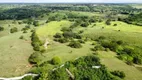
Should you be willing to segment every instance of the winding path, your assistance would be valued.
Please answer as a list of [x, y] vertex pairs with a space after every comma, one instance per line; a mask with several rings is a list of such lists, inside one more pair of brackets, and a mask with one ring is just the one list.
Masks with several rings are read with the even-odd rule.
[[38, 76], [38, 74], [34, 74], [30, 73], [29, 74], [25, 74], [22, 76], [10, 78], [4, 78], [0, 77], [0, 80], [20, 80], [25, 77], [28, 76], [34, 76], [32, 77]]
[[44, 44], [45, 49], [47, 49], [47, 46], [49, 43], [47, 39], [46, 40]]

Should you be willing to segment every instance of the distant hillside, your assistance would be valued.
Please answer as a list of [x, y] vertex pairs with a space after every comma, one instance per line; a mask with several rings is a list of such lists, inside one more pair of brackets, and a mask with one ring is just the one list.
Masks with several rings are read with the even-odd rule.
[[28, 18], [41, 16], [42, 14], [47, 13], [48, 13], [48, 10], [47, 9], [35, 8], [37, 7], [33, 8], [17, 8], [6, 10], [2, 12], [0, 12], [0, 20], [11, 19], [18, 19], [19, 20]]

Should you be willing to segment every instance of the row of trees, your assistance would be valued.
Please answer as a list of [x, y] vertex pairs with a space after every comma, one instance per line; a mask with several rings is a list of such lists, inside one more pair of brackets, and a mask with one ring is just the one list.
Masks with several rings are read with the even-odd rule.
[[34, 30], [31, 36], [31, 42], [32, 40], [31, 45], [32, 45], [35, 52], [34, 53], [30, 55], [29, 60], [30, 63], [33, 64], [39, 65], [43, 57], [42, 53], [46, 51], [43, 45], [44, 44], [39, 38], [35, 31]]
[[44, 52], [45, 50], [44, 46], [43, 45], [44, 43], [40, 40], [35, 31], [34, 30], [31, 36], [31, 39], [32, 43], [31, 43], [33, 47], [34, 50], [37, 51]]

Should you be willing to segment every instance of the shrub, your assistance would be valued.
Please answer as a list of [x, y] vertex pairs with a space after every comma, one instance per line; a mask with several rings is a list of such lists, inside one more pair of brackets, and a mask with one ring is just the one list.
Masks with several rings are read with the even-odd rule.
[[125, 61], [127, 60], [127, 54], [120, 54], [118, 57], [118, 59]]
[[63, 33], [63, 36], [66, 38], [70, 38], [75, 37], [75, 33], [74, 33], [70, 31], [68, 33], [67, 31]]
[[31, 39], [32, 43], [31, 43], [33, 47], [34, 50], [36, 51], [40, 51], [40, 48], [43, 44], [43, 42], [39, 40], [38, 36], [37, 36], [36, 32], [33, 32], [31, 36]]
[[10, 33], [14, 33], [18, 31], [19, 30], [15, 27], [14, 27], [10, 29]]
[[72, 29], [67, 27], [64, 27], [60, 30], [64, 32], [67, 31], [72, 31]]
[[29, 58], [29, 62], [32, 64], [39, 64], [42, 59], [42, 56], [40, 52], [35, 52], [32, 54], [31, 55]]
[[101, 44], [104, 48], [108, 48], [113, 51], [116, 51], [118, 48], [118, 44], [114, 42], [110, 41], [102, 41]]
[[96, 26], [96, 24], [93, 24], [93, 26]]
[[105, 36], [101, 36], [97, 39], [103, 40], [107, 38]]
[[78, 42], [83, 43], [85, 43], [85, 41], [81, 39], [79, 39]]
[[30, 29], [30, 26], [28, 25], [24, 27], [24, 29], [23, 27], [21, 31], [28, 30]]
[[142, 64], [142, 57], [138, 56], [135, 56], [137, 57], [134, 57], [133, 62], [136, 64]]
[[97, 21], [93, 18], [92, 18], [88, 21], [91, 23], [93, 23]]
[[24, 39], [24, 36], [23, 35], [18, 38], [20, 39]]
[[67, 38], [59, 38], [57, 41], [61, 43], [65, 43], [69, 41]]
[[23, 78], [21, 79], [23, 80], [33, 80], [33, 77], [31, 76], [27, 76]]
[[112, 25], [115, 26], [117, 26], [117, 24]]
[[24, 22], [18, 22], [18, 24], [22, 24]]
[[81, 42], [75, 41], [71, 41], [68, 46], [69, 46], [73, 48], [81, 48], [83, 46], [79, 43]]
[[106, 50], [107, 52], [111, 50], [109, 48], [105, 48], [105, 52]]
[[121, 52], [123, 54], [133, 55], [134, 51], [134, 48], [129, 46], [125, 46]]
[[35, 26], [39, 26], [39, 21], [34, 21], [33, 24]]
[[111, 20], [107, 20], [106, 23], [106, 25], [111, 25], [111, 22], [110, 24]]
[[38, 51], [40, 51], [40, 46], [38, 44], [34, 44], [33, 49], [33, 50]]
[[47, 21], [45, 23], [51, 22], [49, 20], [45, 20]]
[[27, 33], [27, 30], [24, 30], [23, 33]]
[[4, 29], [4, 27], [0, 27], [0, 31], [3, 31]]
[[52, 58], [51, 63], [54, 65], [60, 64], [61, 62], [61, 61], [60, 57], [56, 56]]
[[88, 22], [84, 22], [80, 25], [83, 27], [85, 27], [89, 26], [89, 23]]
[[42, 53], [46, 51], [45, 47], [44, 46], [40, 46], [39, 51]]
[[80, 34], [84, 32], [85, 31], [81, 30], [78, 32]]
[[62, 38], [62, 34], [61, 33], [57, 33], [53, 36], [56, 38]]
[[96, 45], [96, 42], [93, 42], [92, 45]]
[[74, 34], [73, 38], [80, 39], [82, 38], [82, 36], [78, 34], [74, 33]]
[[100, 45], [96, 45], [95, 47], [90, 50], [95, 51], [104, 51], [106, 49]]
[[119, 70], [111, 72], [112, 74], [121, 78], [125, 78], [125, 73], [122, 71], [117, 71]]
[[124, 43], [122, 42], [124, 41], [120, 40], [116, 42], [118, 45], [122, 45]]
[[133, 62], [131, 61], [126, 61], [126, 65], [127, 64], [132, 66], [133, 64]]

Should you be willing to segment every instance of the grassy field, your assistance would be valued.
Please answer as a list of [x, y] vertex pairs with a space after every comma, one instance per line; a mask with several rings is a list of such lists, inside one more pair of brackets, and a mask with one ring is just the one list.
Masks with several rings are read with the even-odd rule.
[[51, 45], [48, 46], [47, 52], [43, 54], [45, 56], [44, 61], [51, 60], [54, 56], [58, 56], [62, 59], [62, 63], [63, 63], [70, 60], [76, 60], [74, 59], [78, 58], [82, 56], [91, 55], [92, 53], [93, 52], [89, 49], [92, 48], [91, 43], [90, 42], [86, 42], [86, 44], [83, 44], [83, 47], [78, 49], [72, 48], [68, 46], [67, 47], [68, 43], [64, 44], [58, 43], [53, 41], [52, 43], [51, 41]]
[[[44, 56], [43, 61], [51, 60], [54, 56], [58, 56], [62, 59], [62, 63], [69, 60], [73, 60], [79, 57], [87, 55], [91, 55], [93, 52], [89, 49], [93, 47], [91, 44], [93, 42], [89, 42], [89, 41], [84, 44], [82, 48], [78, 49], [71, 48], [67, 46], [68, 44], [69, 43], [63, 44], [56, 42], [53, 41], [52, 37], [55, 33], [60, 32], [61, 27], [65, 26], [68, 27], [70, 22], [66, 21], [62, 21], [58, 22], [56, 21], [52, 21], [54, 22], [51, 22], [46, 25], [42, 26], [37, 29], [37, 33], [39, 36], [40, 37], [46, 39], [44, 38], [49, 38], [50, 40], [50, 45], [48, 45], [48, 47], [47, 52], [43, 53]], [[106, 36], [107, 38], [111, 38], [119, 40], [122, 40], [133, 45], [140, 46], [141, 46], [142, 42], [142, 27], [140, 26], [130, 25], [122, 22], [116, 21], [114, 22], [112, 22], [110, 26], [105, 25], [105, 23], [104, 22], [98, 23], [96, 23], [96, 26], [90, 25], [86, 28], [80, 27], [80, 26], [74, 29], [74, 32], [77, 32], [81, 30], [85, 30], [84, 31], [83, 35], [86, 37], [95, 38], [97, 39], [100, 36]], [[99, 55], [100, 59], [101, 57], [101, 62], [107, 66], [109, 70], [121, 70], [125, 72], [126, 74], [126, 80], [140, 80], [142, 77], [141, 73], [139, 70], [132, 66], [130, 66], [126, 64], [122, 61], [116, 58], [116, 54], [112, 52], [100, 52]], [[117, 26], [112, 26], [115, 24], [117, 24]], [[102, 28], [103, 27], [105, 28]], [[119, 30], [121, 31], [118, 31]]]
[[124, 80], [141, 80], [142, 78], [142, 72], [137, 69], [133, 66], [130, 66], [125, 63], [117, 58], [115, 57], [117, 56], [116, 53], [112, 52], [99, 52], [98, 56], [100, 57], [101, 61], [101, 63], [107, 66], [107, 68], [111, 71], [116, 70], [125, 71], [123, 72], [127, 75], [126, 76]]
[[[31, 33], [29, 29], [28, 33], [24, 33], [20, 30], [23, 28], [28, 24], [18, 24], [19, 21], [17, 21], [14, 23], [13, 23], [14, 21], [12, 20], [3, 20], [1, 21], [0, 22], [1, 26], [3, 26], [5, 28], [3, 32], [2, 30], [0, 33], [0, 57], [1, 55], [0, 60], [0, 77], [8, 77], [22, 75], [26, 72], [31, 68], [31, 66], [28, 61], [29, 56], [33, 53], [33, 49], [31, 45], [30, 37]], [[14, 27], [17, 27], [18, 28], [18, 32], [12, 34], [10, 33], [10, 29]], [[19, 39], [20, 35], [21, 37], [23, 34], [24, 38], [25, 39]]]
[[15, 27], [20, 31], [24, 26], [25, 28], [26, 24], [20, 24], [19, 26], [18, 22], [20, 21], [15, 21], [15, 22], [12, 20], [0, 20], [0, 26], [4, 27], [4, 31], [1, 31], [0, 33], [0, 37], [2, 37], [10, 34], [10, 29], [14, 27]]
[[52, 38], [54, 34], [58, 33], [56, 32], [62, 32], [60, 31], [62, 27], [68, 27], [72, 24], [68, 21], [54, 21], [52, 22], [51, 22], [47, 24], [43, 25], [36, 30], [38, 31], [36, 31], [39, 37], [44, 38], [48, 38], [46, 37], [50, 38], [48, 37]]
[[[0, 76], [6, 76], [6, 77], [10, 76], [14, 76], [23, 74], [28, 71], [31, 67], [28, 62], [28, 58], [33, 52], [32, 45], [31, 47], [30, 41], [30, 37], [31, 33], [32, 32], [28, 31], [29, 32], [24, 34], [20, 31], [26, 24], [19, 25], [18, 23], [14, 23], [11, 21], [0, 21], [0, 22], [5, 28], [6, 29], [2, 32], [0, 32], [0, 48], [0, 56], [2, 56], [0, 59]], [[49, 60], [51, 60], [54, 56], [58, 56], [62, 59], [62, 63], [63, 63], [69, 60], [73, 60], [79, 57], [87, 55], [91, 55], [93, 52], [89, 49], [93, 47], [91, 44], [92, 42], [89, 41], [84, 44], [83, 45], [82, 43], [83, 47], [79, 49], [70, 48], [69, 46], [66, 46], [70, 43], [63, 44], [53, 41], [53, 35], [57, 33], [58, 32], [63, 33], [60, 31], [62, 27], [68, 27], [72, 24], [70, 23], [72, 22], [64, 20], [60, 21], [53, 21], [46, 24], [45, 25], [45, 20], [41, 20], [43, 21], [40, 21], [41, 26], [36, 28], [38, 29], [36, 31], [41, 40], [43, 40], [48, 39], [49, 43], [47, 51], [44, 53], [43, 54], [44, 57], [42, 62]], [[111, 38], [124, 41], [131, 44], [141, 46], [142, 42], [142, 27], [140, 26], [130, 25], [122, 22], [116, 21], [115, 21], [110, 24], [112, 25], [105, 25], [105, 22], [97, 23], [96, 22], [96, 26], [93, 26], [93, 24], [90, 25], [86, 28], [80, 27], [80, 26], [74, 29], [75, 32], [77, 32], [81, 30], [85, 30], [84, 31], [83, 35], [86, 37], [95, 38], [97, 38], [102, 35], [108, 37], [106, 38]], [[117, 69], [118, 70], [123, 70], [125, 71], [127, 76], [126, 79], [126, 80], [130, 79], [132, 74], [131, 75], [131, 69], [135, 71], [132, 72], [136, 72], [136, 74], [140, 74], [140, 71], [139, 71], [134, 67], [126, 65], [125, 63], [115, 57], [115, 56], [117, 56], [112, 53], [111, 53], [103, 56], [103, 54], [101, 55], [100, 53], [100, 57], [103, 61], [101, 62], [104, 64], [111, 70]], [[13, 27], [15, 27], [14, 26], [18, 28], [19, 32], [12, 34], [9, 33], [10, 28]], [[18, 38], [22, 35], [27, 39], [22, 40]], [[132, 79], [136, 78], [136, 80], [140, 80], [139, 79], [135, 77], [139, 77], [141, 75], [137, 75]], [[112, 67], [116, 64], [112, 64], [115, 63], [120, 66], [118, 67], [113, 67], [115, 68]], [[115, 24], [117, 24], [117, 26], [112, 26]], [[9, 23], [9, 24], [6, 23], [10, 22]], [[125, 66], [124, 68], [122, 67]], [[110, 57], [110, 61], [109, 59]]]
[[[30, 43], [30, 40], [29, 35], [32, 33], [23, 34], [22, 32], [19, 32], [6, 36], [0, 38], [0, 57], [1, 55], [0, 60], [0, 74], [1, 78], [2, 76], [6, 77], [13, 76], [21, 75], [28, 71], [31, 67], [32, 66], [28, 63], [28, 59], [30, 55], [31, 55], [33, 51], [32, 47]], [[18, 38], [22, 35], [24, 35], [24, 36], [26, 40], [22, 40]]]
[[[45, 57], [43, 61], [46, 61], [51, 59], [55, 56], [57, 56], [62, 57], [60, 58], [64, 61], [63, 62], [77, 58], [84, 55], [91, 54], [90, 47], [91, 47], [91, 43], [87, 42], [89, 43], [84, 44], [84, 47], [79, 49], [70, 48], [68, 45], [67, 47], [68, 43], [64, 44], [63, 44], [53, 41], [53, 39], [52, 39], [54, 34], [56, 34], [58, 32], [62, 33], [60, 32], [62, 31], [60, 31], [62, 27], [69, 27], [71, 24], [71, 22], [67, 21], [62, 21], [56, 22], [58, 21], [54, 21], [52, 22], [51, 22], [38, 28], [36, 32], [37, 32], [38, 36], [42, 39], [48, 38], [50, 45], [48, 45], [48, 47], [47, 52], [43, 54]], [[69, 57], [66, 57], [67, 56]]]
[[[142, 33], [141, 35], [142, 31], [142, 27], [140, 26], [131, 25], [121, 22], [117, 21], [115, 22], [111, 22], [113, 23], [109, 26], [104, 23], [105, 22], [100, 23], [96, 23], [96, 26], [92, 27], [93, 24], [89, 26], [88, 27], [88, 28], [79, 27], [79, 30], [77, 27], [74, 31], [84, 30], [83, 36], [84, 35], [86, 37], [94, 38], [96, 39], [100, 36], [107, 36], [105, 37], [110, 38], [118, 40], [123, 40], [123, 41], [128, 43], [131, 44], [138, 46], [142, 46], [141, 43], [142, 45]], [[117, 26], [112, 26], [115, 24], [117, 24]], [[102, 28], [103, 27], [105, 28]], [[118, 31], [119, 30], [121, 31]]]
[[142, 5], [140, 4], [131, 4], [131, 5], [133, 8], [142, 9]]

